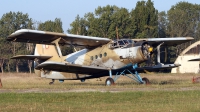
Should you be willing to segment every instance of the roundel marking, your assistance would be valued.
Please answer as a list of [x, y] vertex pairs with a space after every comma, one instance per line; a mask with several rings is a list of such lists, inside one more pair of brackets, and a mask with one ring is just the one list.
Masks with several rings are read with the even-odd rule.
[[48, 49], [49, 47], [49, 45], [45, 45], [45, 48]]

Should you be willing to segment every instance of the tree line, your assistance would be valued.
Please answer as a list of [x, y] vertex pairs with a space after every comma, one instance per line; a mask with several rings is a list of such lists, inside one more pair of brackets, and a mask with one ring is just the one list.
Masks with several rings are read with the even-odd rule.
[[[180, 52], [184, 49], [189, 45], [199, 40], [200, 28], [200, 5], [187, 2], [180, 2], [172, 6], [167, 12], [163, 11], [159, 12], [154, 6], [154, 3], [150, 0], [146, 1], [138, 1], [135, 8], [130, 11], [126, 8], [108, 5], [102, 7], [100, 6], [96, 8], [94, 12], [87, 12], [82, 18], [78, 15], [76, 16], [74, 21], [70, 24], [70, 28], [66, 31], [69, 33], [74, 34], [91, 36], [104, 37], [112, 39], [121, 38], [154, 38], [177, 37], [184, 37], [189, 36], [196, 38], [191, 42], [186, 43], [176, 47], [172, 47], [162, 48], [163, 52], [165, 52], [160, 55], [166, 55], [161, 60], [161, 62], [172, 63]], [[2, 15], [0, 19], [0, 62], [1, 72], [29, 72], [31, 73], [33, 62], [29, 60], [12, 60], [10, 59], [12, 56], [26, 54], [33, 54], [35, 45], [30, 43], [24, 43], [10, 42], [6, 41], [6, 37], [17, 30], [22, 29], [31, 29], [47, 31], [63, 33], [62, 22], [60, 18], [55, 18], [55, 21], [48, 20], [44, 22], [37, 21], [30, 18], [28, 14], [24, 14], [21, 12], [9, 12]], [[61, 46], [65, 55], [73, 51], [65, 46]]]

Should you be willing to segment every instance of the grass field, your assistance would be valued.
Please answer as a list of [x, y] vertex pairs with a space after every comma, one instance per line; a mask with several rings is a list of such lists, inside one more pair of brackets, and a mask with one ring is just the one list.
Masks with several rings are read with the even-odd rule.
[[148, 77], [151, 82], [151, 85], [140, 85], [136, 83], [125, 77], [122, 77], [118, 80], [116, 85], [108, 87], [104, 86], [104, 82], [105, 78], [102, 78], [102, 81], [96, 81], [96, 79], [90, 80], [86, 80], [86, 82], [82, 83], [79, 81], [66, 81], [63, 83], [59, 83], [58, 81], [53, 85], [47, 85], [52, 80], [40, 78], [33, 74], [28, 74], [25, 73], [21, 74], [0, 74], [3, 86], [0, 90], [0, 112], [47, 112], [51, 111], [56, 112], [78, 112], [82, 111], [91, 112], [102, 112], [106, 111], [113, 112], [119, 112], [123, 111], [132, 112], [144, 112], [148, 111], [153, 112], [161, 112], [159, 111], [167, 112], [172, 111], [177, 112], [200, 111], [200, 83], [192, 84], [192, 77], [199, 77], [199, 74], [150, 74], [152, 75], [140, 74], [144, 77]]
[[193, 91], [166, 91], [136, 92], [138, 91], [132, 92], [119, 92], [115, 93], [105, 92], [106, 93], [98, 92], [94, 92], [62, 93], [4, 93], [0, 94], [0, 111], [3, 112], [7, 111], [10, 112], [47, 112], [51, 111], [58, 112], [82, 112], [80, 111], [89, 112], [124, 112], [122, 111], [130, 112], [144, 112], [148, 111], [153, 112], [167, 112], [171, 111], [178, 112], [186, 112], [190, 111], [192, 112], [196, 111], [199, 112], [200, 108], [200, 91], [191, 90]]

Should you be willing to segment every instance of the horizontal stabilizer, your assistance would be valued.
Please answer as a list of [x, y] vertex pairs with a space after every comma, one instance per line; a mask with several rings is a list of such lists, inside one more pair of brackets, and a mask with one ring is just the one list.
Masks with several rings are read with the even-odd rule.
[[11, 58], [12, 59], [21, 59], [32, 60], [37, 59], [46, 60], [52, 57], [53, 56], [46, 56], [32, 55], [18, 55]]
[[191, 59], [187, 61], [200, 61], [200, 58], [195, 58], [197, 59]]

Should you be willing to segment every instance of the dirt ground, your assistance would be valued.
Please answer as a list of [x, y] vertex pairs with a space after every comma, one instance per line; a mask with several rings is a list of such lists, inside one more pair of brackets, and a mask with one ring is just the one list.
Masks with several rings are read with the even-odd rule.
[[107, 77], [102, 77], [100, 82], [99, 79], [93, 79], [87, 80], [84, 82], [67, 80], [63, 83], [59, 83], [57, 80], [53, 85], [49, 85], [49, 82], [52, 80], [39, 77], [35, 74], [21, 73], [15, 74], [17, 73], [3, 73], [5, 74], [0, 74], [0, 75], [2, 86], [0, 89], [0, 93], [6, 93], [10, 92], [21, 93], [47, 93], [54, 92], [52, 93], [65, 92], [114, 92], [135, 91], [183, 91], [196, 90], [200, 90], [200, 83], [198, 82], [194, 84], [193, 81], [192, 83], [193, 78], [197, 78], [200, 77], [200, 74], [167, 74], [157, 73], [145, 74], [141, 74], [142, 77], [148, 77], [151, 83], [150, 85], [143, 85], [139, 84], [128, 78], [124, 76], [120, 77], [117, 81], [115, 85], [111, 86], [105, 86], [105, 81]]

